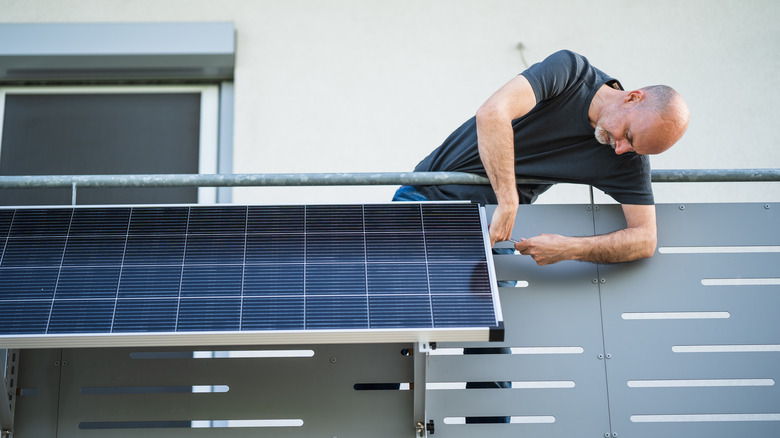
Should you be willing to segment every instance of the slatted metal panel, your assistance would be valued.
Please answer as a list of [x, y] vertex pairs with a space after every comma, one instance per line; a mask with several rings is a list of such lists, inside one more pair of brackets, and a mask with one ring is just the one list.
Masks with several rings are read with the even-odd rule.
[[[603, 265], [569, 262], [541, 268], [524, 258], [515, 256], [495, 256], [498, 280], [521, 280], [521, 287], [500, 289], [508, 333], [504, 345], [532, 355], [432, 356], [429, 377], [435, 381], [514, 381], [514, 389], [470, 389], [429, 391], [429, 413], [441, 426], [436, 430], [443, 437], [465, 437], [488, 433], [501, 438], [529, 434], [559, 437], [580, 436], [683, 437], [780, 436], [780, 319], [776, 318], [780, 303], [780, 218], [777, 204], [687, 205], [658, 205], [659, 251], [652, 259], [623, 264]], [[588, 236], [588, 223], [594, 224], [596, 233], [606, 233], [626, 226], [619, 205], [592, 208], [592, 220], [584, 217], [580, 206], [521, 206], [515, 228], [516, 238], [543, 232]], [[473, 416], [512, 416], [510, 424], [442, 424], [445, 418]], [[580, 347], [582, 352], [568, 348], [556, 351], [540, 347]], [[449, 347], [470, 346], [474, 344], [445, 344]]]
[[[25, 395], [21, 396], [21, 407], [17, 412], [15, 438], [38, 437], [80, 438], [89, 437], [133, 438], [141, 435], [151, 438], [191, 437], [347, 437], [368, 436], [385, 438], [414, 435], [411, 419], [411, 391], [358, 391], [355, 384], [394, 382], [411, 382], [412, 358], [401, 354], [403, 344], [378, 344], [373, 345], [305, 345], [264, 347], [250, 346], [229, 353], [220, 347], [189, 349], [178, 347], [157, 348], [67, 349], [22, 350], [22, 363], [26, 376], [21, 383]], [[300, 357], [251, 357], [262, 354], [276, 356], [280, 353], [309, 352]]]
[[[437, 389], [427, 391], [428, 415], [437, 424], [436, 436], [449, 437], [493, 436], [500, 437], [533, 436], [560, 437], [581, 436], [602, 436], [609, 431], [608, 405], [604, 361], [597, 358], [603, 349], [599, 301], [599, 286], [592, 281], [598, 276], [596, 265], [574, 262], [566, 262], [542, 268], [538, 267], [530, 258], [512, 255], [495, 255], [494, 259], [498, 280], [516, 280], [520, 282], [516, 288], [501, 288], [502, 308], [506, 316], [506, 337], [501, 346], [512, 348], [513, 354], [462, 355], [436, 354], [429, 359], [429, 383], [441, 388], [445, 383], [460, 382], [459, 389]], [[515, 225], [515, 238], [533, 236], [547, 231], [569, 235], [593, 235], [593, 217], [589, 207], [583, 206], [521, 206]], [[492, 382], [496, 381], [512, 382], [513, 389], [462, 389], [466, 382]], [[510, 424], [464, 424], [467, 417], [509, 417]], [[439, 344], [440, 353], [464, 347], [487, 347], [483, 344]]]
[[[744, 436], [767, 437], [780, 436], [780, 226], [780, 204], [688, 204], [659, 206], [659, 253], [651, 260], [632, 264], [600, 267], [605, 283], [601, 284], [606, 350], [612, 356], [607, 362], [612, 428], [620, 436], [641, 437], [721, 437]], [[597, 213], [598, 232], [612, 228], [615, 215], [611, 210]]]

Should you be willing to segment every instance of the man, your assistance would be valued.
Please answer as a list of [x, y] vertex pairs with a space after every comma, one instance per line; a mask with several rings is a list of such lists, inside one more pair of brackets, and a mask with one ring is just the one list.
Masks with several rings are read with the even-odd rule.
[[569, 51], [559, 51], [531, 67], [502, 87], [479, 108], [475, 116], [459, 128], [416, 167], [414, 171], [458, 171], [488, 175], [491, 186], [454, 185], [402, 187], [396, 194], [396, 200], [470, 200], [484, 204], [497, 204], [489, 229], [491, 244], [510, 239], [518, 205], [533, 202], [537, 196], [549, 188], [549, 184], [516, 184], [516, 177], [553, 181], [589, 184], [602, 190], [621, 203], [627, 224], [626, 228], [604, 235], [584, 237], [571, 237], [547, 234], [520, 240], [514, 247], [522, 254], [532, 256], [540, 266], [567, 260], [580, 260], [605, 263], [624, 262], [652, 256], [656, 247], [656, 224], [648, 155], [664, 152], [680, 139], [687, 128], [689, 115], [685, 102], [674, 90], [665, 86], [654, 86], [626, 92], [618, 81], [595, 68], [582, 56]]

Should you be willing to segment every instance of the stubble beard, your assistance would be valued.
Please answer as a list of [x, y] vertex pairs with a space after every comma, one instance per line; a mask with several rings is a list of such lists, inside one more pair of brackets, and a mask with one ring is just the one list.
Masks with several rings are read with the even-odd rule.
[[594, 135], [597, 141], [603, 145], [607, 145], [615, 149], [616, 145], [607, 131], [602, 127], [597, 125], [595, 129]]

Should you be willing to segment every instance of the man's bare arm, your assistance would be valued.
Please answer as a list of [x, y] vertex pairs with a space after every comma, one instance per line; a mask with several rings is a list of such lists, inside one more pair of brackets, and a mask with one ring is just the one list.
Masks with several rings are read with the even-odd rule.
[[515, 248], [525, 255], [531, 255], [539, 265], [546, 265], [565, 260], [577, 260], [601, 263], [617, 263], [652, 257], [655, 251], [657, 243], [657, 234], [655, 208], [653, 205], [627, 205], [622, 205], [627, 224], [626, 228], [603, 235], [584, 237], [574, 237], [546, 234], [522, 240], [516, 244]]
[[519, 75], [507, 83], [489, 98], [479, 109], [476, 115], [479, 153], [492, 187], [497, 197], [498, 204], [490, 225], [491, 246], [497, 242], [507, 240], [511, 235], [519, 200], [517, 191], [514, 161], [514, 136], [511, 121], [526, 114], [536, 105], [536, 99], [531, 85], [524, 76]]

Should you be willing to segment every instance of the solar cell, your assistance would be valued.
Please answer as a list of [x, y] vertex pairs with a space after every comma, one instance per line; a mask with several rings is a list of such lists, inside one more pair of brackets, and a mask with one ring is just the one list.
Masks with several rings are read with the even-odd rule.
[[483, 213], [478, 205], [465, 203], [395, 203], [376, 205], [255, 206], [179, 206], [8, 208], [0, 210], [0, 348], [54, 346], [240, 344], [254, 343], [337, 342], [466, 341], [495, 339], [502, 326]]
[[4, 239], [2, 241], [7, 237], [10, 227], [11, 220], [13, 216], [14, 210], [0, 210], [0, 239]]

